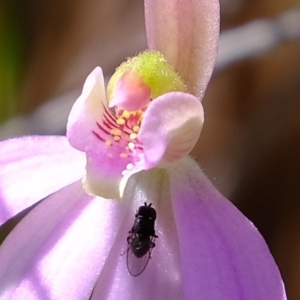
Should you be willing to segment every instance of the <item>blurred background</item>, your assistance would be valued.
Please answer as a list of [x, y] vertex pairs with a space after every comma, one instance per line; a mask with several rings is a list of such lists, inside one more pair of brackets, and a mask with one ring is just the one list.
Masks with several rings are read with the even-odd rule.
[[[216, 68], [204, 100], [206, 120], [202, 135], [192, 154], [200, 163], [204, 170], [220, 191], [238, 206], [241, 211], [253, 221], [265, 238], [278, 264], [285, 282], [289, 300], [300, 300], [300, 100], [300, 0], [221, 0], [221, 36], [219, 53]], [[0, 139], [27, 134], [64, 134], [68, 114], [73, 103], [79, 94], [87, 74], [98, 64], [103, 68], [105, 76], [109, 77], [125, 57], [131, 56], [146, 48], [142, 0], [61, 0], [57, 1], [41, 0], [1, 0], [0, 5]]]

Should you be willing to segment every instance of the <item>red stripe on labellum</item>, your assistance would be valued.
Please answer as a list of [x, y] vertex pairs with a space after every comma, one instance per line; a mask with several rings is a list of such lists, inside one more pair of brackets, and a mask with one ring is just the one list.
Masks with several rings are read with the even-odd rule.
[[99, 129], [108, 135], [110, 135], [110, 131], [109, 130], [104, 128], [102, 125], [103, 124], [101, 124], [97, 122], [98, 123], [96, 123]]
[[106, 140], [102, 138], [99, 134], [94, 131], [91, 132], [100, 140], [104, 142], [106, 142]]

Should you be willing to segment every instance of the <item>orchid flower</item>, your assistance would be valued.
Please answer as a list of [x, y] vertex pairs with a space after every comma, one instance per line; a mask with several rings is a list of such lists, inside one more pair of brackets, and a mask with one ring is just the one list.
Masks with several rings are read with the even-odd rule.
[[[27, 137], [5, 141], [0, 144], [0, 219], [1, 224], [41, 200], [15, 227], [0, 247], [0, 299], [27, 299], [31, 300], [58, 299], [186, 299], [225, 300], [282, 300], [286, 298], [281, 276], [265, 242], [255, 227], [223, 196], [216, 190], [189, 154], [199, 137], [203, 123], [203, 110], [201, 102], [214, 65], [219, 29], [219, 5], [217, 0], [145, 0], [146, 25], [149, 50], [124, 62], [112, 77], [105, 92], [102, 70], [97, 66], [87, 78], [82, 93], [73, 106], [67, 125], [67, 137]], [[158, 238], [145, 271], [136, 278], [128, 273], [124, 254], [128, 246], [126, 238], [134, 220], [135, 212], [144, 202], [151, 203], [158, 213], [155, 228]]]

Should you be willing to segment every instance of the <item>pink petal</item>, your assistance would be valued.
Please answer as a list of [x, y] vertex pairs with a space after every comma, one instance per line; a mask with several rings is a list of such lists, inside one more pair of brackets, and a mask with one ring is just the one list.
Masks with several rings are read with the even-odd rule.
[[[87, 193], [93, 195], [98, 195], [102, 197], [114, 199], [120, 199], [119, 185], [122, 178], [122, 173], [126, 168], [128, 164], [134, 162], [135, 157], [128, 155], [127, 145], [129, 141], [123, 138], [124, 132], [118, 129], [118, 125], [116, 122], [116, 117], [108, 110], [102, 71], [100, 67], [96, 67], [87, 78], [81, 95], [74, 104], [70, 114], [67, 126], [67, 136], [72, 146], [79, 150], [86, 152], [87, 160], [87, 164], [86, 169], [87, 173], [84, 182], [84, 187]], [[120, 141], [114, 141], [114, 135], [110, 132], [114, 130], [120, 131]]]
[[96, 67], [89, 75], [85, 81], [82, 93], [73, 106], [68, 119], [67, 128], [67, 136], [71, 145], [81, 151], [87, 151], [89, 148], [97, 139], [93, 132], [98, 130], [97, 123], [103, 119], [103, 115], [104, 105], [107, 105], [103, 75], [101, 67]]
[[81, 183], [77, 182], [52, 195], [35, 208], [21, 221], [4, 242], [0, 249], [0, 294], [2, 299], [21, 300], [19, 299], [34, 300], [48, 299], [55, 300], [69, 299], [76, 300], [89, 299], [99, 274], [107, 269], [106, 263], [121, 223], [124, 217], [125, 205], [115, 201], [89, 197], [82, 190]]
[[[92, 298], [93, 300], [104, 299], [120, 299], [124, 300], [141, 299], [145, 300], [160, 299], [165, 299], [180, 300], [184, 299], [182, 292], [182, 279], [180, 269], [179, 243], [174, 216], [171, 209], [171, 202], [169, 192], [169, 183], [167, 173], [159, 169], [153, 169], [150, 171], [143, 171], [134, 175], [129, 180], [124, 195], [123, 201], [128, 208], [126, 215], [121, 224], [121, 228], [107, 262], [107, 267], [99, 278]], [[144, 202], [152, 203], [157, 212], [156, 231], [158, 237], [155, 242], [157, 246], [152, 250], [151, 258], [146, 268], [142, 274], [137, 277], [131, 276], [127, 270], [126, 257], [127, 243], [126, 239], [135, 219], [134, 215], [139, 206], [144, 205]]]
[[188, 92], [202, 98], [205, 90], [210, 78], [215, 62], [219, 32], [219, 0], [145, 0], [145, 11], [148, 45], [151, 50], [157, 50], [163, 53], [168, 61], [179, 74], [187, 85]]
[[53, 136], [46, 137], [38, 136], [7, 140], [0, 143], [0, 225], [21, 211], [65, 186], [81, 178], [84, 174], [85, 155], [71, 147], [65, 137]]
[[163, 160], [167, 162], [173, 162], [187, 155], [194, 147], [200, 135], [204, 119], [202, 106], [198, 99], [192, 95], [179, 92], [172, 92], [159, 97], [151, 103], [145, 113], [143, 122], [138, 137], [144, 147], [146, 166], [149, 169], [155, 167]]
[[178, 231], [181, 255], [183, 284], [184, 290], [184, 299], [198, 299], [201, 294], [201, 299], [224, 300], [251, 300], [255, 299], [278, 300], [286, 299], [285, 293], [281, 277], [277, 267], [264, 240], [252, 223], [248, 220], [226, 199], [215, 189], [192, 159], [186, 159], [169, 170], [170, 180], [171, 197]]
[[118, 199], [122, 198], [123, 190], [120, 190], [120, 185], [122, 178], [122, 173], [126, 168], [126, 166], [132, 161], [127, 158], [122, 158], [118, 152], [113, 152], [112, 157], [108, 156], [101, 147], [92, 149], [95, 151], [90, 151], [87, 155], [86, 175], [83, 182], [85, 190], [89, 194], [94, 195], [98, 195], [105, 198]]

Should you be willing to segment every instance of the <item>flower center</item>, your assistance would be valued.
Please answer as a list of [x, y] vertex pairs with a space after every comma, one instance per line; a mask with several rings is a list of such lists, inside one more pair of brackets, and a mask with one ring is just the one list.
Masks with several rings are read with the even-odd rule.
[[110, 111], [107, 107], [103, 106], [104, 112], [104, 117], [102, 121], [97, 123], [98, 131], [93, 131], [93, 134], [100, 140], [106, 144], [107, 150], [107, 156], [112, 159], [117, 155], [121, 158], [129, 158], [127, 157], [135, 158], [135, 161], [139, 161], [139, 154], [143, 153], [143, 148], [142, 144], [138, 141], [138, 133], [140, 129], [144, 111], [140, 110], [135, 111], [117, 110], [114, 112]]

